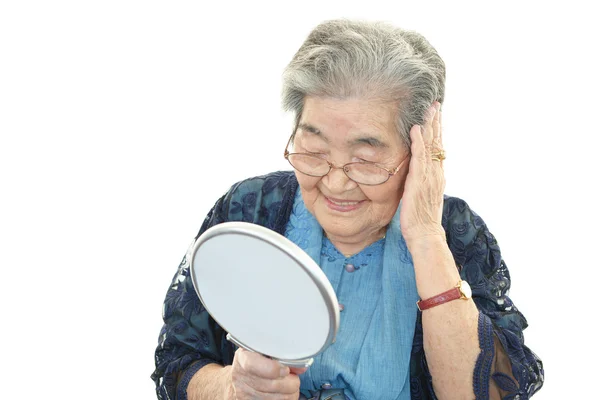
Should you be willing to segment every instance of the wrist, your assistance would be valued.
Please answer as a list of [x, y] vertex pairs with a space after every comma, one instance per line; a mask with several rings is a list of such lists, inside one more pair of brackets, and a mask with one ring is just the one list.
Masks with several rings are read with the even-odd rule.
[[232, 385], [231, 374], [232, 366], [225, 366], [215, 363], [211, 363], [204, 366], [194, 374], [186, 390], [188, 400], [218, 399], [219, 400], [234, 400], [235, 397]]
[[426, 299], [440, 294], [450, 289], [457, 284], [460, 279], [460, 275], [457, 268], [452, 254], [447, 244], [445, 236], [435, 235], [421, 236], [418, 240], [407, 242], [407, 246], [411, 255], [415, 272], [418, 293], [421, 299]]
[[225, 366], [221, 371], [222, 375], [221, 376], [223, 384], [224, 391], [223, 392], [223, 400], [236, 400], [235, 391], [232, 381], [232, 366]]
[[415, 234], [408, 236], [404, 236], [408, 248], [413, 258], [418, 257], [424, 254], [428, 254], [448, 248], [446, 240], [445, 231], [440, 226], [440, 230], [434, 231], [433, 230], [426, 233]]

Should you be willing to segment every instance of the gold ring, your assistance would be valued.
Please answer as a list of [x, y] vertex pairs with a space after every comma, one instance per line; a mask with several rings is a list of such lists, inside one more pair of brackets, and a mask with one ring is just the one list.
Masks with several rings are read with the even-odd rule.
[[440, 150], [440, 151], [434, 153], [433, 152], [431, 156], [432, 160], [437, 161], [442, 161], [446, 158], [444, 150]]

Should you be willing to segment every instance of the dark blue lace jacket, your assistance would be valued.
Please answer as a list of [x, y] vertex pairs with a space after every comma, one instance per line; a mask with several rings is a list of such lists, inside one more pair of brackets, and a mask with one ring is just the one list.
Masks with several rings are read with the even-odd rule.
[[[510, 277], [496, 241], [481, 218], [471, 210], [463, 200], [446, 196], [444, 200], [443, 223], [448, 244], [462, 278], [470, 283], [473, 293], [473, 299], [480, 311], [479, 324], [479, 339], [481, 351], [474, 370], [474, 390], [477, 399], [527, 399], [541, 388], [544, 379], [542, 361], [524, 345], [523, 331], [527, 326], [526, 320], [507, 295], [510, 285]], [[225, 339], [226, 333], [208, 314], [197, 297], [189, 273], [188, 258], [184, 257], [167, 293], [163, 310], [164, 325], [161, 331], [155, 355], [156, 369], [152, 375], [159, 400], [187, 399], [186, 390], [191, 377], [201, 368], [209, 363], [232, 364], [235, 347]], [[246, 180], [236, 184], [219, 200], [207, 215], [197, 236], [212, 226], [228, 221], [245, 221], [265, 226], [283, 235], [290, 215], [298, 183], [293, 172], [278, 172]], [[411, 397], [416, 400], [436, 399], [423, 347], [423, 335], [420, 311], [417, 320], [410, 366]]]

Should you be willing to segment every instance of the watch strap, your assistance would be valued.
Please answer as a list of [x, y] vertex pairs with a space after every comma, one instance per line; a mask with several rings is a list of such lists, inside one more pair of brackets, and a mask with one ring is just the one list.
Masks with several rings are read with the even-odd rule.
[[454, 288], [425, 300], [421, 300], [417, 302], [418, 309], [422, 311], [445, 303], [454, 300], [459, 299], [463, 297], [459, 288], [455, 286]]

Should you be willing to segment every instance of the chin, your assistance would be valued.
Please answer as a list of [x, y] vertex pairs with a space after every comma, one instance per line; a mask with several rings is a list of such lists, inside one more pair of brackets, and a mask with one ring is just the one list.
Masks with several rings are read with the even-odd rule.
[[358, 225], [356, 219], [352, 219], [348, 218], [332, 216], [326, 209], [323, 213], [319, 213], [317, 220], [321, 226], [328, 234], [338, 236], [354, 236], [358, 234], [362, 231]]

